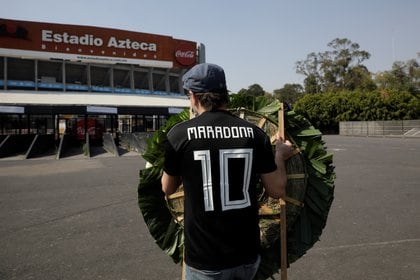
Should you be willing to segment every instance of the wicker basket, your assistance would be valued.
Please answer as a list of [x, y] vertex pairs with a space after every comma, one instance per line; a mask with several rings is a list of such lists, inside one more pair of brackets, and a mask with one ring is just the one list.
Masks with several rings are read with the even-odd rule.
[[170, 195], [166, 197], [167, 199], [167, 205], [170, 211], [176, 222], [180, 224], [183, 228], [183, 224], [184, 218], [183, 220], [184, 208], [184, 195], [183, 186], [179, 187], [175, 193]]

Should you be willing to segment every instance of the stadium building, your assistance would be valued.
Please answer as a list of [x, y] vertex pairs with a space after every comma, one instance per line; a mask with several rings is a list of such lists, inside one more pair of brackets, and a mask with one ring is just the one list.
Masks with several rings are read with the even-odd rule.
[[97, 144], [102, 145], [110, 137], [118, 145], [121, 136], [154, 131], [164, 124], [169, 116], [187, 107], [189, 103], [183, 92], [181, 77], [190, 68], [196, 64], [205, 61], [204, 45], [194, 42], [161, 35], [98, 27], [0, 19], [0, 158], [15, 153], [18, 146], [26, 155], [33, 153], [23, 146], [52, 146], [37, 144], [47, 138], [57, 149], [67, 143]]

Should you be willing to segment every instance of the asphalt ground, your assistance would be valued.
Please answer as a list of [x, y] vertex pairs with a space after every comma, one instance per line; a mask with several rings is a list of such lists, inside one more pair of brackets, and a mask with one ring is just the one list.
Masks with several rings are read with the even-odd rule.
[[[79, 156], [56, 160], [51, 157], [25, 160], [10, 158], [0, 160], [0, 279], [181, 279], [181, 267], [177, 265], [158, 248], [145, 225], [137, 204], [138, 173], [145, 163], [139, 155], [129, 153], [119, 158], [104, 155], [88, 159]], [[388, 279], [415, 280], [420, 278], [420, 140], [401, 138], [365, 138], [359, 137], [325, 136], [328, 149], [333, 152], [337, 176], [334, 200], [326, 226], [319, 242], [288, 269], [288, 280], [308, 279], [339, 280], [368, 279]]]

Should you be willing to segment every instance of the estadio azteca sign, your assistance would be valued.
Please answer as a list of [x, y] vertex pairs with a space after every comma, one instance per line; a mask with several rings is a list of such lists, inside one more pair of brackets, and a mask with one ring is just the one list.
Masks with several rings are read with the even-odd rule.
[[42, 41], [45, 42], [61, 43], [77, 45], [92, 46], [100, 47], [105, 46], [109, 48], [129, 49], [157, 52], [157, 45], [154, 43], [140, 42], [136, 41], [132, 41], [128, 38], [123, 39], [119, 39], [113, 36], [109, 38], [107, 43], [105, 44], [103, 39], [89, 34], [86, 34], [82, 36], [72, 35], [65, 32], [63, 34], [59, 33], [55, 33], [51, 30], [42, 30]]
[[43, 59], [55, 58], [82, 61], [92, 61], [102, 63], [125, 63], [167, 68], [193, 66], [196, 62], [197, 43], [191, 41], [181, 40], [166, 36], [122, 30], [87, 26], [81, 26], [36, 22], [18, 21], [6, 19], [0, 19], [0, 55], [27, 57]]

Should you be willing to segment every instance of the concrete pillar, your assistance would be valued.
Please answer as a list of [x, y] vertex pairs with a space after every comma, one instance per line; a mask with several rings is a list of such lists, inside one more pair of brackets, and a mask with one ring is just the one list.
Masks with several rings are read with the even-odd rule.
[[153, 80], [153, 69], [154, 68], [150, 67], [148, 73], [148, 82], [149, 90], [154, 91]]

